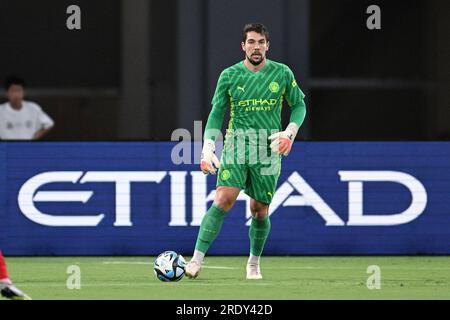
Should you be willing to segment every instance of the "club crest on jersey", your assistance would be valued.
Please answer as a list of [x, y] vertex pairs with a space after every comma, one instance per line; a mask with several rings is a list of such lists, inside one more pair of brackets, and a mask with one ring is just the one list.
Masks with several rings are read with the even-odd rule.
[[279, 90], [279, 84], [276, 82], [271, 82], [269, 86], [269, 90], [273, 93], [277, 93]]
[[224, 181], [228, 180], [231, 176], [231, 174], [229, 170], [223, 170], [221, 174], [221, 179]]

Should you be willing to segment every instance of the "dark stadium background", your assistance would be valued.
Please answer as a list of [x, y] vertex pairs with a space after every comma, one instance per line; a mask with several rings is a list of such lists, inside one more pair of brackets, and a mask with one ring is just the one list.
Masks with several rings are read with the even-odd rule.
[[[54, 118], [56, 125], [46, 140], [169, 140], [173, 129], [181, 127], [193, 130], [193, 120], [206, 120], [210, 107], [210, 101], [220, 70], [243, 58], [240, 48], [241, 30], [245, 22], [256, 21], [265, 23], [271, 32], [271, 48], [268, 57], [290, 65], [307, 97], [308, 116], [298, 138], [308, 140], [448, 140], [450, 136], [450, 18], [450, 2], [437, 0], [379, 1], [351, 0], [281, 0], [277, 1], [201, 0], [178, 1], [60, 0], [32, 1], [18, 0], [0, 2], [0, 79], [11, 73], [22, 75], [28, 82], [28, 99], [36, 101]], [[66, 8], [71, 4], [79, 5], [82, 11], [82, 30], [70, 31], [66, 28]], [[366, 8], [372, 3], [381, 7], [382, 30], [366, 29]]]
[[[12, 282], [34, 299], [141, 299], [170, 300], [172, 305], [155, 303], [154, 310], [170, 314], [186, 300], [216, 300], [221, 304], [261, 303], [274, 305], [274, 316], [292, 305], [292, 314], [305, 311], [295, 299], [381, 299], [448, 299], [450, 290], [450, 107], [450, 0], [10, 0], [0, 0], [0, 85], [12, 73], [27, 80], [27, 99], [39, 103], [56, 123], [43, 142], [0, 141], [0, 249], [6, 258]], [[243, 26], [250, 22], [263, 22], [271, 33], [269, 58], [289, 65], [306, 95], [307, 115], [294, 147], [283, 163], [271, 206], [271, 230], [261, 262], [263, 282], [245, 281], [245, 268], [249, 246], [250, 199], [242, 193], [208, 254], [200, 278], [193, 282], [186, 279], [173, 285], [161, 282], [153, 275], [153, 261], [162, 251], [173, 250], [190, 260], [201, 220], [214, 198], [216, 176], [200, 173], [201, 144], [167, 142], [176, 128], [185, 128], [194, 134], [194, 121], [206, 121], [211, 108], [210, 102], [221, 70], [245, 58], [240, 46]], [[72, 4], [81, 7], [81, 30], [68, 30], [66, 9]], [[381, 30], [369, 30], [366, 26], [369, 5], [381, 7]], [[402, 312], [423, 307], [416, 303], [396, 309]], [[287, 125], [290, 110], [283, 108], [283, 128]], [[335, 317], [337, 308], [319, 308], [313, 303], [314, 312], [332, 310]], [[7, 100], [0, 86], [0, 105]], [[275, 304], [278, 299], [291, 300], [291, 304]], [[360, 313], [344, 308], [346, 316]]]

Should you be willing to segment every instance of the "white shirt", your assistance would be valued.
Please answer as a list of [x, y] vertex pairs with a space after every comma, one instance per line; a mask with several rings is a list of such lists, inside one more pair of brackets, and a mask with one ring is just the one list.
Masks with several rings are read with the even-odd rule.
[[38, 104], [28, 101], [22, 101], [22, 108], [18, 110], [13, 109], [9, 102], [0, 105], [0, 139], [5, 140], [32, 140], [35, 133], [44, 128], [49, 128], [53, 126], [54, 122], [42, 109]]

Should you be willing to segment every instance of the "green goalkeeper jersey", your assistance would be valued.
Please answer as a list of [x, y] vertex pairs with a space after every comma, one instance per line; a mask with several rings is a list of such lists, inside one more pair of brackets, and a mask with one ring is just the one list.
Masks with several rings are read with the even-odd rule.
[[225, 111], [230, 107], [230, 120], [227, 133], [241, 130], [254, 129], [257, 133], [261, 128], [271, 132], [281, 130], [281, 112], [284, 98], [292, 109], [290, 122], [296, 122], [300, 127], [305, 117], [306, 109], [303, 100], [305, 96], [298, 86], [293, 74], [289, 67], [283, 64], [267, 59], [266, 64], [259, 72], [253, 72], [246, 67], [242, 61], [224, 70], [220, 75], [212, 102], [213, 107], [209, 116], [205, 132], [205, 139], [215, 140], [216, 136], [210, 129], [221, 129]]

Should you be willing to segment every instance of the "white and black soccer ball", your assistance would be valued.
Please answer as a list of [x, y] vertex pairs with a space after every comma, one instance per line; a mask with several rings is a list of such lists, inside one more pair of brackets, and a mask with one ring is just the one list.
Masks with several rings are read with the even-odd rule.
[[185, 268], [186, 264], [185, 260], [182, 255], [180, 255], [173, 251], [165, 251], [156, 258], [154, 262], [154, 272], [158, 279], [162, 281], [168, 282], [172, 282], [181, 280], [185, 273]]

